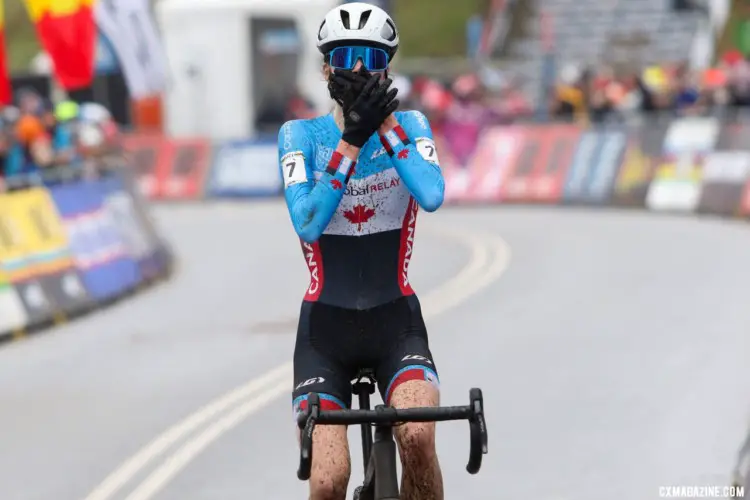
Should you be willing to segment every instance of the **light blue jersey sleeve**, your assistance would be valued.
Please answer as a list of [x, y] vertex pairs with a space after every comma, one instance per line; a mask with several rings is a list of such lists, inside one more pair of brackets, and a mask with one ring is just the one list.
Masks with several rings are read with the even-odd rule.
[[320, 178], [316, 180], [313, 167], [315, 149], [303, 121], [296, 120], [285, 123], [280, 130], [278, 140], [279, 162], [279, 171], [283, 181], [286, 202], [295, 231], [304, 242], [311, 243], [317, 241], [324, 231], [336, 210], [344, 194], [348, 176], [339, 169], [330, 169], [320, 174]]
[[[438, 157], [431, 128], [425, 116], [420, 111], [409, 111], [397, 115], [400, 124], [408, 139], [407, 144], [403, 144], [403, 138], [397, 140], [393, 132], [389, 133], [392, 139], [389, 144], [393, 150], [392, 161], [396, 170], [407, 188], [422, 209], [428, 212], [432, 212], [438, 209], [443, 203], [445, 187], [444, 179], [440, 170]], [[385, 136], [382, 140], [386, 141]]]

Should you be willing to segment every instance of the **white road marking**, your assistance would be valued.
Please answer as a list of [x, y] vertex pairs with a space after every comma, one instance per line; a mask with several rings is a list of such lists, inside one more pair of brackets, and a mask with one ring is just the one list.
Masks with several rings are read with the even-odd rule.
[[247, 417], [271, 402], [282, 394], [288, 393], [292, 384], [291, 376], [262, 392], [225, 415], [201, 433], [189, 441], [176, 452], [165, 459], [161, 466], [147, 478], [125, 500], [145, 500], [151, 498], [155, 495], [192, 460], [214, 441], [237, 425]]
[[[292, 384], [292, 363], [288, 362], [266, 374], [243, 385], [199, 410], [163, 433], [105, 479], [85, 500], [108, 500], [139, 472], [182, 438], [191, 434], [200, 426], [213, 418], [220, 418], [163, 460], [159, 465], [125, 500], [148, 500], [156, 494], [191, 461], [210, 444], [237, 425], [245, 418], [288, 391]], [[511, 251], [509, 245], [499, 236], [489, 233], [484, 234], [439, 230], [439, 234], [464, 243], [468, 241], [472, 252], [468, 264], [455, 276], [421, 299], [424, 319], [432, 318], [457, 306], [499, 278], [509, 266]], [[221, 418], [220, 414], [247, 397], [251, 398]], [[254, 393], [282, 378], [286, 379], [253, 397]]]
[[218, 416], [228, 408], [238, 403], [252, 394], [277, 381], [283, 379], [285, 384], [292, 372], [292, 362], [284, 364], [245, 384], [233, 390], [187, 417], [163, 433], [143, 448], [103, 481], [98, 487], [87, 496], [85, 500], [104, 500], [109, 498], [114, 494], [151, 461], [157, 458], [181, 439], [193, 432], [199, 427], [214, 418]]

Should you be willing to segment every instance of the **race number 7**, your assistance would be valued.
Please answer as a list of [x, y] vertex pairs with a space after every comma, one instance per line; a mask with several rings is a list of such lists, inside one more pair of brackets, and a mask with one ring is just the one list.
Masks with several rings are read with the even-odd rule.
[[284, 183], [287, 188], [294, 184], [307, 182], [307, 175], [305, 165], [304, 156], [298, 152], [294, 152], [287, 155], [280, 160], [283, 166], [283, 177]]
[[435, 144], [432, 139], [426, 138], [417, 138], [416, 143], [417, 149], [422, 157], [426, 160], [439, 165], [439, 161], [437, 157], [437, 153]]

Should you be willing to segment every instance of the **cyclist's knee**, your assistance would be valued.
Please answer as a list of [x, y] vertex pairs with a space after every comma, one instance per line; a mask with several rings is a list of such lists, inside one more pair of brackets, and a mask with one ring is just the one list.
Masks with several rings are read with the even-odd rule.
[[[404, 458], [410, 458], [405, 462], [415, 462], [421, 464], [431, 461], [435, 455], [435, 424], [431, 422], [409, 423], [401, 425], [395, 428], [395, 435]], [[398, 408], [404, 408], [438, 406], [439, 402], [439, 394], [435, 385], [430, 382], [419, 380], [411, 380], [401, 384], [393, 390], [390, 399], [391, 406]]]
[[313, 434], [313, 461], [309, 483], [311, 500], [345, 500], [351, 469], [347, 438], [347, 431], [345, 426], [317, 426]]
[[[351, 467], [348, 447], [347, 430], [346, 426], [335, 426], [321, 425], [316, 427], [313, 433], [313, 459], [309, 484], [311, 500], [345, 500]], [[346, 404], [334, 396], [319, 393], [322, 410], [335, 410], [344, 408]], [[306, 409], [308, 394], [296, 397], [293, 404], [296, 416]]]
[[416, 463], [420, 464], [424, 464], [432, 460], [436, 454], [435, 447], [435, 423], [408, 423], [400, 426], [396, 432], [396, 438], [404, 458], [409, 458]]

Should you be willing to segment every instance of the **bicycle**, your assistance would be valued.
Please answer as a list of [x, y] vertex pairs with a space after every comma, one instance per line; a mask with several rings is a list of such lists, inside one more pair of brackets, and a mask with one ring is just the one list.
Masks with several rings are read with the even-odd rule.
[[[375, 382], [373, 373], [367, 369], [359, 373], [352, 384], [352, 393], [358, 396], [359, 410], [350, 409], [326, 411], [321, 410], [319, 395], [313, 392], [308, 396], [307, 407], [299, 416], [297, 423], [302, 432], [300, 447], [300, 460], [297, 477], [304, 481], [310, 478], [313, 453], [313, 432], [316, 425], [361, 425], [361, 433], [364, 464], [364, 483], [354, 491], [354, 500], [399, 500], [399, 488], [397, 474], [397, 451], [392, 432], [393, 427], [405, 422], [431, 422], [461, 420], [468, 420], [470, 425], [470, 455], [466, 470], [471, 474], [477, 474], [481, 468], [482, 456], [488, 452], [487, 429], [484, 414], [482, 390], [475, 388], [470, 389], [470, 404], [466, 406], [438, 407], [401, 409], [379, 405], [370, 410], [370, 395], [375, 392]], [[372, 430], [373, 425], [375, 429], [374, 440]]]

